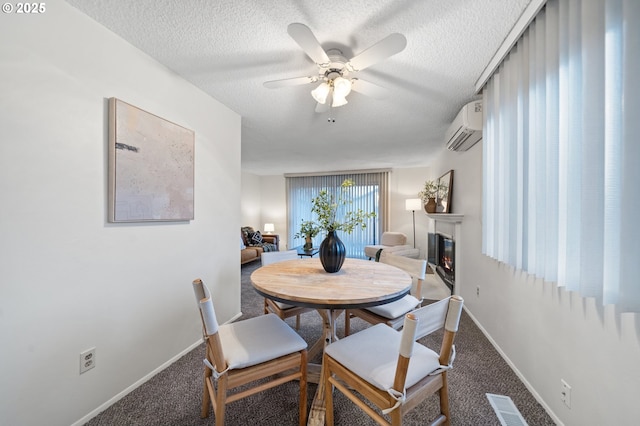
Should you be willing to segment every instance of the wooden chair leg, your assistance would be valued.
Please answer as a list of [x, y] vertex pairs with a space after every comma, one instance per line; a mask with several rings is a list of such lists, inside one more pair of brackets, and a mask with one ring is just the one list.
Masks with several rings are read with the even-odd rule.
[[391, 421], [391, 426], [401, 426], [402, 424], [402, 413], [400, 407], [397, 408], [390, 413]]
[[216, 400], [215, 411], [215, 422], [216, 426], [224, 426], [225, 418], [226, 405], [227, 389], [227, 380], [226, 375], [224, 375], [218, 379], [217, 392], [215, 396]]
[[210, 404], [211, 404], [211, 401], [208, 389], [207, 384], [208, 377], [205, 376], [203, 386], [202, 406], [201, 409], [201, 418], [205, 418], [208, 417]]
[[447, 376], [446, 371], [441, 373], [443, 382], [442, 387], [439, 391], [440, 404], [441, 414], [446, 417], [444, 425], [450, 425], [450, 411], [449, 406], [448, 389]]
[[350, 321], [351, 315], [349, 310], [345, 310], [345, 316], [344, 335], [345, 337], [349, 335], [350, 333]]
[[[215, 398], [215, 388], [214, 388], [211, 380], [213, 373], [212, 369], [205, 365], [204, 368], [204, 373], [203, 394], [201, 412], [201, 417], [204, 418], [208, 417], [210, 409], [214, 408], [215, 402], [212, 398], [212, 394]], [[205, 357], [208, 359], [210, 356], [210, 349], [208, 343], [205, 347]]]
[[328, 380], [331, 373], [328, 367], [327, 362], [327, 356], [323, 355], [324, 359], [323, 360], [322, 375], [321, 379], [324, 384], [325, 398], [325, 426], [334, 426], [334, 418], [333, 395], [333, 386]]
[[299, 330], [300, 328], [300, 315], [298, 315], [300, 314], [296, 315], [296, 330]]
[[302, 351], [301, 368], [301, 377], [299, 381], [300, 391], [299, 414], [299, 426], [305, 426], [307, 423], [307, 351]]

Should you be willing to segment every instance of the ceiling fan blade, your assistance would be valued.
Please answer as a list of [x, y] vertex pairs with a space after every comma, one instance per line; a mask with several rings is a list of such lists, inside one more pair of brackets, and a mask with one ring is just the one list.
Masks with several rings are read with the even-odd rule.
[[389, 93], [388, 89], [370, 82], [356, 78], [352, 79], [352, 90], [367, 96], [377, 99], [386, 99]]
[[407, 41], [403, 35], [398, 33], [393, 33], [354, 57], [348, 62], [354, 71], [360, 71], [402, 51], [406, 47]]
[[313, 77], [309, 76], [310, 77], [300, 77], [269, 81], [263, 83], [264, 87], [269, 88], [278, 88], [285, 87], [294, 86], [312, 83], [318, 81], [318, 77], [314, 76]]
[[288, 33], [311, 59], [318, 65], [324, 64], [328, 64], [330, 60], [325, 51], [309, 28], [305, 25], [300, 23], [293, 23], [288, 26]]

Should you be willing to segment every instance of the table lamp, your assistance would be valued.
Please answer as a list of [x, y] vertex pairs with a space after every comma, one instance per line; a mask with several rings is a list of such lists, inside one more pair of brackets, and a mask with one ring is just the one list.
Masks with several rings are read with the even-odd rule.
[[264, 231], [266, 234], [270, 234], [274, 232], [275, 228], [273, 223], [265, 223], [264, 227]]

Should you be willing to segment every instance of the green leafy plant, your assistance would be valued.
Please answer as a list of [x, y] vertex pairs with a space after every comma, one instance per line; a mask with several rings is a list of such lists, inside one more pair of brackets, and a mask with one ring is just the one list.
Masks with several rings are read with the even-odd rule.
[[302, 220], [300, 225], [299, 232], [294, 235], [294, 238], [306, 238], [307, 236], [312, 238], [316, 236], [321, 230], [318, 226], [314, 221], [306, 221]]
[[446, 194], [447, 187], [446, 185], [433, 180], [427, 180], [424, 185], [423, 189], [417, 194], [422, 200], [424, 202], [428, 201], [431, 198], [435, 198], [439, 196], [442, 197], [445, 192]]
[[318, 196], [312, 199], [312, 212], [317, 215], [317, 224], [319, 228], [328, 232], [342, 230], [349, 234], [357, 227], [365, 229], [367, 220], [376, 216], [374, 212], [365, 212], [361, 209], [354, 211], [347, 211], [342, 219], [337, 218], [338, 211], [341, 207], [345, 207], [352, 203], [349, 197], [350, 193], [350, 189], [354, 184], [353, 180], [345, 179], [335, 194], [326, 189], [321, 190]]

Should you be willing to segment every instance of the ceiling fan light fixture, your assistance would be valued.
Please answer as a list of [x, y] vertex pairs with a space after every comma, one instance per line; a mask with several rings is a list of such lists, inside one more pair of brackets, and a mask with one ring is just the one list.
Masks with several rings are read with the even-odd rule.
[[349, 94], [351, 90], [351, 81], [343, 77], [338, 77], [333, 80], [334, 96], [341, 98], [345, 98]]
[[330, 86], [325, 82], [323, 82], [315, 89], [311, 91], [312, 96], [317, 102], [321, 104], [325, 104], [327, 99], [327, 97], [330, 91]]
[[334, 90], [334, 94], [333, 98], [332, 107], [339, 107], [347, 104], [348, 102], [344, 96], [339, 96]]
[[358, 78], [353, 78], [352, 74], [367, 68], [404, 50], [407, 44], [406, 37], [398, 33], [393, 33], [349, 59], [344, 56], [341, 48], [333, 48], [325, 50], [308, 26], [301, 23], [291, 23], [287, 28], [288, 33], [310, 59], [317, 65], [318, 69], [315, 75], [277, 80], [264, 82], [263, 85], [267, 88], [285, 87], [320, 82], [318, 86], [310, 92], [317, 103], [315, 110], [318, 113], [326, 112], [330, 106], [337, 107], [347, 104], [346, 96], [354, 89], [360, 93], [380, 99], [386, 94], [384, 88], [361, 80], [355, 87], [351, 87]]

